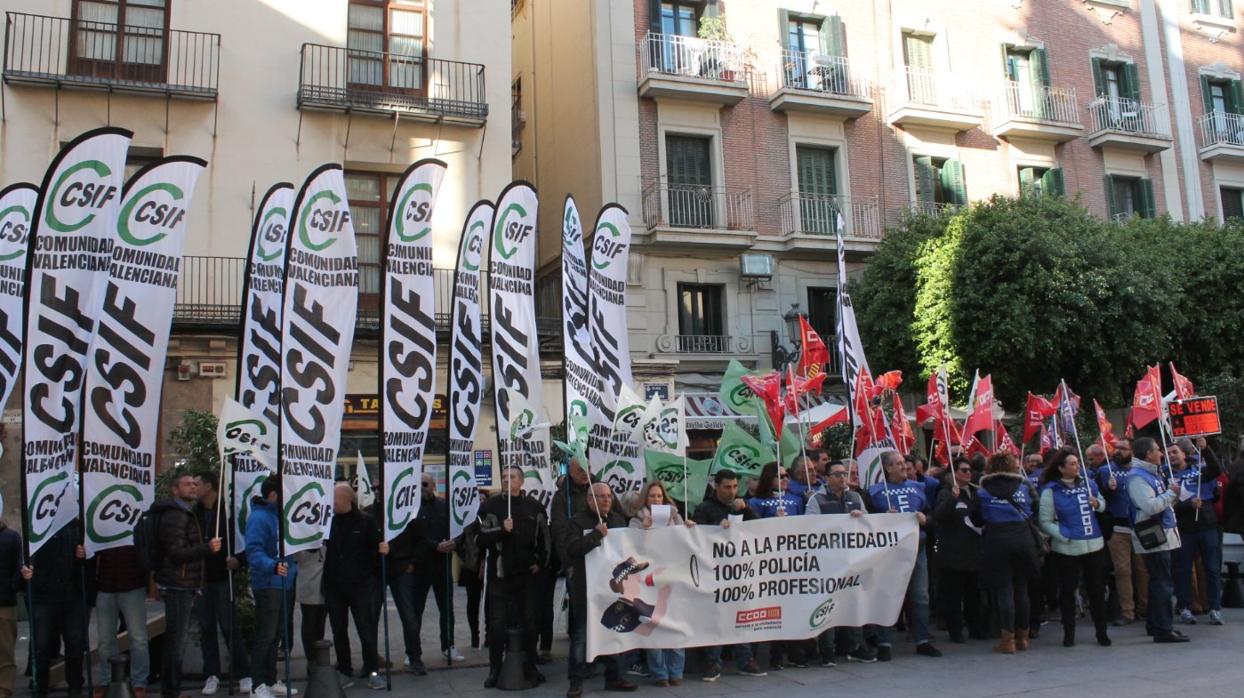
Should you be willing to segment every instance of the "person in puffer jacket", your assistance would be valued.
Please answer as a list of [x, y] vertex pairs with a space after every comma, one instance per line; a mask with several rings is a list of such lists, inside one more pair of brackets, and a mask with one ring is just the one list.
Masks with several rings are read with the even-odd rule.
[[999, 452], [988, 459], [985, 476], [980, 480], [976, 498], [970, 508], [970, 516], [975, 525], [983, 528], [981, 584], [995, 594], [1000, 626], [1000, 641], [993, 651], [1010, 654], [1027, 649], [1031, 619], [1028, 588], [1029, 582], [1038, 576], [1040, 563], [1033, 531], [1036, 490], [1022, 471], [1015, 455]]
[[1148, 590], [1149, 602], [1146, 620], [1147, 630], [1157, 643], [1185, 643], [1190, 639], [1173, 629], [1173, 612], [1172, 597], [1174, 593], [1172, 552], [1181, 548], [1181, 540], [1173, 507], [1179, 500], [1181, 487], [1177, 479], [1168, 479], [1172, 474], [1170, 467], [1160, 468], [1163, 457], [1162, 450], [1152, 438], [1143, 437], [1135, 440], [1133, 468], [1136, 472], [1127, 485], [1131, 506], [1133, 548], [1144, 560], [1149, 580]]
[[280, 524], [279, 518], [280, 478], [270, 474], [262, 483], [260, 495], [252, 499], [252, 505], [245, 532], [246, 550], [255, 605], [255, 632], [251, 663], [253, 698], [273, 698], [274, 694], [292, 690], [276, 680], [277, 649], [283, 624], [283, 605], [293, 598], [297, 575], [297, 566], [293, 561], [281, 556], [279, 546]]

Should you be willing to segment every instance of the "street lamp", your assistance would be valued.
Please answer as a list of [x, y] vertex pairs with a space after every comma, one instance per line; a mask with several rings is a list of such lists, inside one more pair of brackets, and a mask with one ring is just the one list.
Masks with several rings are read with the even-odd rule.
[[789, 349], [780, 343], [778, 331], [771, 331], [772, 359], [774, 370], [783, 371], [787, 365], [798, 358], [801, 338], [800, 321], [802, 314], [799, 310], [799, 303], [792, 303], [790, 309], [782, 317], [786, 325], [787, 336], [794, 348]]

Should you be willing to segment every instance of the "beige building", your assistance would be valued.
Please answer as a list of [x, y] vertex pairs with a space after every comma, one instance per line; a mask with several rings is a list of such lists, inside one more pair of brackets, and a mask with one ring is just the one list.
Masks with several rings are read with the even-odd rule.
[[[162, 154], [190, 154], [208, 159], [209, 167], [198, 185], [188, 235], [168, 363], [162, 430], [166, 435], [187, 408], [216, 410], [233, 388], [240, 293], [252, 216], [259, 199], [275, 181], [301, 182], [321, 162], [344, 163], [362, 267], [360, 317], [348, 387], [351, 410], [342, 449], [343, 463], [354, 464], [356, 449], [375, 455], [374, 413], [368, 414], [377, 391], [376, 321], [380, 244], [389, 191], [404, 168], [420, 158], [436, 157], [449, 164], [433, 222], [438, 286], [438, 325], [444, 341], [448, 335], [449, 289], [462, 222], [475, 200], [493, 197], [510, 179], [510, 150], [504, 126], [509, 117], [510, 25], [503, 3], [448, 0], [8, 0], [6, 7], [0, 180], [38, 182], [59, 146], [85, 130], [109, 124], [134, 130], [131, 170]], [[4, 496], [16, 503], [21, 400], [15, 393], [4, 414]], [[431, 439], [430, 461], [443, 462], [444, 418]], [[485, 406], [480, 449], [491, 450], [491, 406]], [[178, 456], [166, 447], [160, 461], [164, 468]], [[436, 392], [444, 393], [443, 371]]]

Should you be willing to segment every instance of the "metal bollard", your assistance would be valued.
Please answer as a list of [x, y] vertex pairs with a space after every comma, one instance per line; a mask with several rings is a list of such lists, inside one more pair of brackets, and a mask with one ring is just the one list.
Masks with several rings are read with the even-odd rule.
[[318, 640], [313, 645], [312, 655], [309, 659], [308, 673], [309, 677], [305, 693], [305, 698], [344, 698], [345, 694], [336, 671], [330, 662], [329, 653], [332, 643], [327, 640]]

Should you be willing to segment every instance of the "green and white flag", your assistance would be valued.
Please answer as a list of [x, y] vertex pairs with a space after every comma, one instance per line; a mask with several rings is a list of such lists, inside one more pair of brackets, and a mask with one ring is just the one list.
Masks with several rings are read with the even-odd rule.
[[612, 429], [616, 437], [638, 440], [641, 428], [649, 406], [628, 385], [622, 384], [615, 403], [615, 416]]
[[25, 481], [23, 505], [27, 551], [30, 555], [79, 514], [79, 493], [77, 484], [84, 377], [108, 278], [120, 206], [126, 156], [132, 132], [109, 126], [84, 133], [62, 148], [49, 167], [42, 183], [30, 234], [30, 253], [26, 282], [27, 306], [23, 352], [23, 441], [21, 468]]
[[339, 446], [349, 363], [356, 322], [359, 273], [355, 235], [341, 165], [325, 164], [310, 173], [295, 201], [288, 240], [282, 320], [281, 422], [280, 426], [278, 471], [282, 480], [284, 522], [281, 555], [319, 547], [328, 534], [331, 525], [334, 474]]
[[420, 509], [420, 489], [428, 433], [433, 407], [436, 372], [436, 292], [433, 273], [432, 215], [447, 164], [430, 158], [414, 163], [402, 174], [392, 194], [386, 239], [381, 258], [380, 420], [382, 436], [380, 454], [381, 491], [385, 501], [379, 522], [386, 543], [401, 534]]
[[32, 221], [37, 203], [39, 188], [27, 183], [17, 183], [0, 190], [0, 406], [6, 405], [15, 385], [22, 354], [23, 322], [23, 305], [25, 298], [25, 279]]
[[375, 501], [375, 492], [372, 486], [370, 476], [367, 470], [362, 451], [358, 451], [353, 486], [357, 493], [358, 505], [361, 510], [371, 506]]
[[645, 449], [645, 466], [647, 481], [661, 481], [672, 499], [685, 502], [689, 511], [702, 500], [707, 484], [712, 461], [687, 459], [680, 455]]
[[257, 413], [234, 399], [226, 397], [218, 420], [217, 433], [218, 446], [221, 462], [226, 463], [235, 456], [245, 456], [261, 464], [266, 472], [274, 472], [276, 468], [277, 448], [277, 439], [275, 429]]
[[686, 416], [685, 399], [682, 395], [670, 402], [664, 404], [654, 396], [644, 417], [643, 432], [643, 440], [645, 448], [674, 454], [684, 454], [689, 443], [686, 433]]
[[765, 447], [747, 431], [732, 420], [723, 428], [712, 463], [711, 474], [723, 470], [732, 470], [742, 478], [751, 477], [758, 478], [765, 464], [773, 461], [773, 451], [771, 447]]
[[565, 419], [567, 432], [567, 444], [580, 444], [572, 453], [586, 468], [588, 464], [584, 458], [588, 436], [590, 407], [599, 400], [599, 380], [596, 370], [591, 338], [588, 328], [588, 273], [585, 255], [582, 224], [573, 197], [566, 196], [562, 219], [562, 327]]
[[754, 403], [756, 397], [753, 391], [742, 382], [742, 377], [755, 374], [735, 360], [731, 360], [723, 376], [719, 394], [720, 402], [735, 414], [740, 415], [752, 415], [756, 409]]
[[106, 549], [129, 545], [139, 516], [154, 500], [159, 417], [167, 351], [190, 208], [196, 183], [208, 163], [193, 156], [166, 157], [136, 172], [126, 184], [122, 194], [110, 267], [95, 338], [89, 350], [84, 392], [90, 406], [84, 410], [81, 466], [85, 521], [84, 545], [87, 557]]

